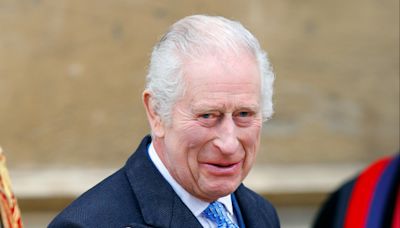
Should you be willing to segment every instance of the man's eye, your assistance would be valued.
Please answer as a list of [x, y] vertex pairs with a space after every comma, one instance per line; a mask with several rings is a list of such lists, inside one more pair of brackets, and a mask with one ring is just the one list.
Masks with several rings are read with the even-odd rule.
[[238, 111], [240, 112], [236, 112], [233, 116], [237, 125], [240, 126], [244, 127], [249, 125], [254, 120], [255, 114], [254, 112], [250, 111]]
[[247, 117], [251, 114], [248, 112], [239, 112], [239, 116], [242, 117]]
[[201, 118], [206, 119], [208, 119], [212, 117], [212, 115], [208, 113], [207, 114], [203, 114], [202, 113]]
[[236, 113], [235, 116], [241, 118], [247, 118], [253, 116], [253, 113], [248, 111], [243, 111]]
[[209, 127], [214, 126], [217, 122], [220, 117], [219, 113], [206, 113], [198, 115], [198, 121], [204, 125], [204, 126]]

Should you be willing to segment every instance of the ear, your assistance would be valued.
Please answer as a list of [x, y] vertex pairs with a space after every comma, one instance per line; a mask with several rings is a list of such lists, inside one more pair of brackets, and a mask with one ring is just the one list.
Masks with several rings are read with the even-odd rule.
[[162, 120], [159, 115], [154, 108], [152, 102], [152, 95], [149, 91], [145, 90], [143, 93], [142, 97], [147, 116], [152, 132], [152, 134], [156, 137], [160, 138], [164, 137], [165, 130], [164, 128], [164, 124]]

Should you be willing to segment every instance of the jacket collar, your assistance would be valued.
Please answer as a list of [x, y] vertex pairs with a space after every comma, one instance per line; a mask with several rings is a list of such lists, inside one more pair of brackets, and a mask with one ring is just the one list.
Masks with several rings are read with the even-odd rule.
[[278, 218], [276, 212], [271, 207], [271, 211], [265, 210], [263, 199], [252, 191], [246, 187], [242, 183], [235, 192], [235, 196], [242, 215], [242, 218], [246, 227], [279, 227], [279, 222], [274, 218]]
[[158, 227], [202, 227], [198, 221], [186, 206], [175, 193], [171, 186], [167, 183], [151, 161], [148, 156], [147, 149], [151, 141], [151, 136], [146, 136], [141, 143], [136, 151], [127, 162], [125, 166], [126, 174], [132, 189], [138, 201], [145, 223], [151, 226]]

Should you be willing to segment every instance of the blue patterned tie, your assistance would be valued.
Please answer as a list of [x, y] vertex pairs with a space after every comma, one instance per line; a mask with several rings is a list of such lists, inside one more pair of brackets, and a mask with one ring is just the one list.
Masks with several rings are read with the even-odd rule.
[[232, 222], [230, 218], [227, 216], [225, 207], [219, 202], [218, 201], [214, 201], [203, 211], [203, 215], [208, 219], [216, 223], [218, 228], [238, 228], [238, 226]]

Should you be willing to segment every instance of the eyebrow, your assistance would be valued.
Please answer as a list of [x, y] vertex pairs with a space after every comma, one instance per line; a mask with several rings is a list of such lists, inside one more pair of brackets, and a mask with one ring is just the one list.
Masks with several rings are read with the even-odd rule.
[[[219, 105], [211, 104], [207, 102], [202, 102], [190, 106], [190, 109], [195, 113], [200, 113], [210, 111], [223, 111], [229, 109], [225, 106], [227, 105]], [[235, 110], [249, 110], [255, 112], [256, 112], [260, 110], [260, 105], [256, 104], [244, 103], [238, 103], [240, 104], [235, 104], [234, 109]]]

